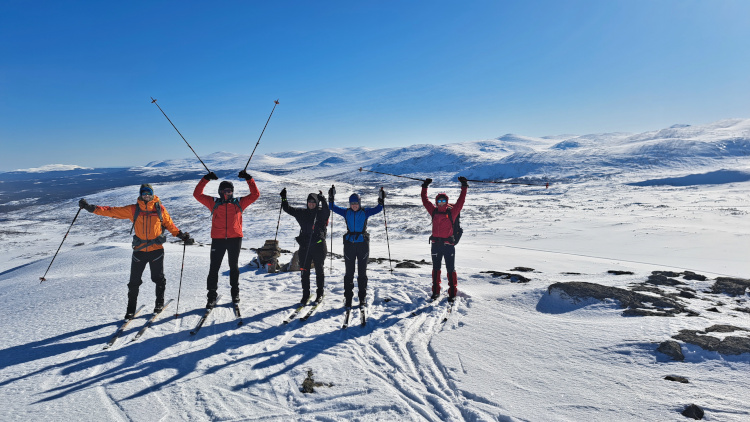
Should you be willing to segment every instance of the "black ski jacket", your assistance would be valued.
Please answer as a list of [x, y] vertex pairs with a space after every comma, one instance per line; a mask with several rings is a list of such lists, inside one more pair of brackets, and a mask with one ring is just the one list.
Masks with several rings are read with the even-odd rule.
[[282, 199], [282, 209], [296, 219], [300, 226], [300, 231], [299, 235], [296, 239], [299, 244], [307, 246], [308, 243], [316, 243], [326, 239], [328, 222], [330, 215], [330, 210], [326, 200], [322, 195], [310, 193], [307, 199], [314, 199], [317, 204], [315, 209], [308, 209], [306, 204], [304, 208], [297, 208], [290, 206], [286, 200]]

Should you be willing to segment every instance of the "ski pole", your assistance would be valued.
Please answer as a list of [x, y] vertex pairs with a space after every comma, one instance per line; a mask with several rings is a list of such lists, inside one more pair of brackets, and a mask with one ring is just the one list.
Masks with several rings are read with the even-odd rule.
[[502, 181], [483, 181], [479, 180], [467, 179], [467, 181], [481, 183], [485, 183], [506, 184], [522, 185], [533, 186], [545, 186], [545, 188], [549, 188], [549, 182], [545, 182], [547, 183], [543, 185], [541, 184], [535, 184], [518, 182]]
[[42, 281], [46, 281], [46, 275], [60, 250], [62, 245], [67, 237], [72, 227], [81, 211], [82, 208], [79, 208], [78, 212], [76, 214], [65, 235], [54, 256], [47, 269], [42, 277], [40, 277], [40, 285]]
[[387, 173], [369, 170], [364, 169], [360, 167], [359, 170], [360, 172], [364, 171], [374, 173], [386, 175], [403, 178], [420, 181], [424, 182], [426, 180], [422, 179], [405, 176]]
[[175, 318], [179, 317], [179, 312], [178, 314], [181, 291], [181, 285], [183, 276], [184, 266], [186, 244], [183, 240], [183, 250], [182, 263], [180, 277], [178, 292], [178, 297], [176, 307], [176, 312], [174, 316]]
[[[333, 258], [333, 254], [332, 250], [333, 244], [333, 218], [331, 218], [331, 232], [330, 259], [330, 270], [332, 274], [333, 268], [333, 263], [332, 265]], [[333, 184], [330, 191], [334, 196], [335, 194], [335, 187]], [[330, 203], [329, 206], [330, 208]]]
[[207, 171], [208, 172], [210, 173], [210, 171], [203, 161], [202, 161], [198, 155], [186, 140], [184, 137], [169, 118], [166, 114], [156, 102], [157, 100], [152, 97], [151, 96], [152, 102], [152, 103], [156, 105], [162, 113], [167, 119], [183, 140], [195, 155]]
[[249, 159], [248, 160], [244, 169], [246, 171], [250, 161], [251, 160], [258, 145], [268, 124], [273, 113], [275, 109], [276, 105], [280, 104], [279, 103], [278, 99], [274, 101], [275, 104], [264, 127], [254, 148]]
[[276, 233], [274, 238], [274, 242], [276, 241], [278, 233], [280, 223], [280, 219], [283, 207], [283, 201], [282, 204], [280, 207], [279, 215], [277, 223]]
[[[384, 202], [383, 200], [383, 206], [384, 224], [386, 235], [388, 251], [389, 260], [390, 272], [393, 272], [391, 257], [389, 242], [388, 233], [386, 214]], [[380, 192], [380, 197], [384, 200], [385, 195], [384, 194], [384, 190], [382, 186]]]

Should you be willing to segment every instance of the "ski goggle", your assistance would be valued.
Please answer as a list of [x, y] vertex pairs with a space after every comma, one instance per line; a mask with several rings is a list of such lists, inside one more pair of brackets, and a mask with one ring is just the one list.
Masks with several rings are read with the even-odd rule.
[[148, 191], [144, 191], [140, 192], [140, 194], [142, 197], [150, 196], [154, 196], [152, 195], [154, 194]]
[[447, 200], [445, 199], [439, 199], [435, 202], [440, 203], [447, 203]]

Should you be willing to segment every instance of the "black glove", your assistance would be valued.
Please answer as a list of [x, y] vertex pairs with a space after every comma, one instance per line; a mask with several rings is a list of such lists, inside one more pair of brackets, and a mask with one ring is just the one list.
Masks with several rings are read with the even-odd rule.
[[287, 198], [287, 193], [286, 188], [283, 188], [280, 194], [282, 201], [285, 201]]
[[377, 199], [379, 205], [384, 206], [384, 198], [379, 197], [378, 200]]
[[325, 197], [324, 197], [322, 192], [320, 189], [319, 192], [317, 196], [319, 204], [325, 201]]
[[384, 200], [387, 195], [383, 188], [381, 186], [381, 188], [378, 195], [378, 205], [379, 203], [382, 207], [384, 204]]
[[328, 191], [329, 198], [328, 196], [329, 203], [332, 202], [334, 202], [335, 193], [336, 193], [335, 187], [333, 184]]
[[96, 206], [91, 204], [90, 204], [83, 198], [79, 200], [79, 207], [91, 213], [95, 212]]
[[248, 174], [245, 170], [239, 172], [238, 177], [243, 179], [248, 180], [252, 179], [252, 176]]
[[210, 181], [211, 180], [218, 180], [218, 176], [213, 172], [210, 172], [203, 176], [203, 179]]
[[177, 235], [176, 237], [177, 237], [183, 241], [187, 245], [191, 245], [195, 243], [194, 239], [190, 238], [189, 233], [180, 231]]
[[462, 187], [468, 187], [468, 181], [466, 177], [460, 176], [459, 175], [458, 179], [461, 183]]
[[422, 185], [423, 188], [427, 188], [432, 182], [432, 179], [430, 178], [426, 178], [428, 179], [425, 179]]

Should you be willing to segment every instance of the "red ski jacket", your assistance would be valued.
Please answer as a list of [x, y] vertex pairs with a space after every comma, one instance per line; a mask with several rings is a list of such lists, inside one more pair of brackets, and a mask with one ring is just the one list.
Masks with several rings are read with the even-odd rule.
[[202, 178], [194, 189], [193, 197], [212, 211], [212, 218], [211, 239], [239, 238], [243, 237], [242, 226], [242, 211], [258, 199], [260, 195], [254, 180], [253, 179], [247, 180], [250, 192], [250, 194], [239, 198], [234, 202], [223, 202], [216, 206], [219, 199], [203, 194], [204, 188], [209, 181]]
[[[427, 188], [423, 186], [421, 193], [422, 202], [432, 219], [432, 236], [435, 238], [450, 238], [453, 234], [453, 225], [450, 218], [447, 213], [448, 204], [438, 207], [427, 199]], [[456, 203], [451, 205], [451, 214], [454, 220], [458, 217], [463, 207], [468, 187], [462, 187], [460, 195]], [[444, 196], [448, 199], [446, 194], [443, 193], [439, 196]], [[437, 212], [433, 213], [437, 208]]]

